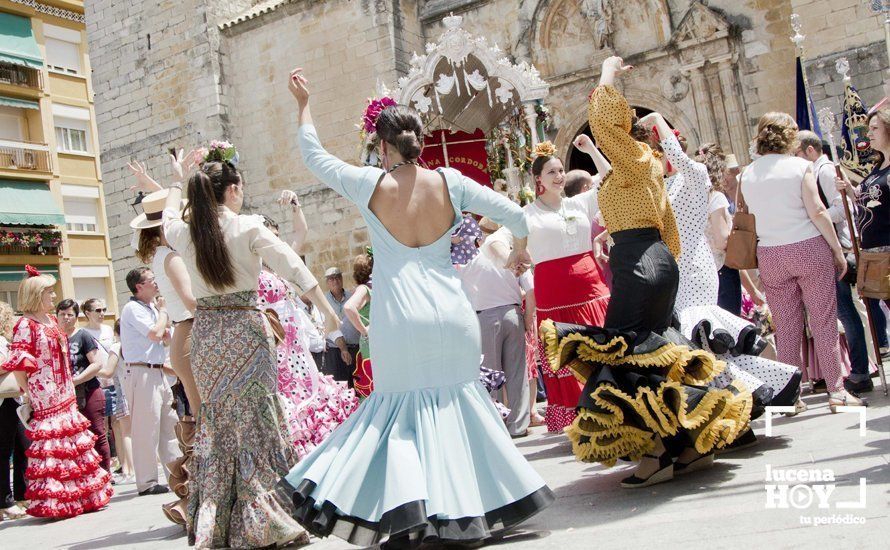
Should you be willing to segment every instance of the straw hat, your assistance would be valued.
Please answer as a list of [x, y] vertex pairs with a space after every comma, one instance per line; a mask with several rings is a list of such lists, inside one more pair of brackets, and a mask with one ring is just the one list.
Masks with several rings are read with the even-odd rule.
[[[167, 197], [169, 193], [169, 189], [164, 189], [144, 196], [140, 204], [144, 212], [139, 215], [130, 222], [130, 228], [137, 230], [146, 229], [161, 226], [163, 222], [162, 217], [162, 212], [165, 206]], [[186, 200], [183, 200], [180, 207], [185, 204]]]

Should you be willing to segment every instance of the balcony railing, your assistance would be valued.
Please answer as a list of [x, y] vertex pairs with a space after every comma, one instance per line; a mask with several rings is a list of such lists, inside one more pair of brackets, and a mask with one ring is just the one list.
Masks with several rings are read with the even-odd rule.
[[0, 83], [23, 87], [38, 90], [42, 88], [41, 71], [28, 67], [0, 62]]
[[57, 229], [45, 228], [14, 228], [2, 227], [0, 231], [0, 255], [61, 255], [62, 235]]
[[0, 169], [6, 169], [36, 171], [47, 172], [51, 172], [51, 159], [48, 146], [44, 144], [37, 144], [0, 140]]

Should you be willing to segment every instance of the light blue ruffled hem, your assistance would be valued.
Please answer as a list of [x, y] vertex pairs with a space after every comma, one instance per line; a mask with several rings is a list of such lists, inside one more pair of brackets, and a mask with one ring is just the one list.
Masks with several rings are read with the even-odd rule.
[[285, 479], [295, 488], [306, 478], [317, 485], [310, 496], [319, 506], [326, 501], [332, 503], [341, 514], [376, 522], [388, 511], [409, 502], [424, 501], [428, 514], [444, 519], [476, 517], [515, 502], [545, 486], [544, 482], [514, 445], [489, 396], [476, 380], [449, 386], [394, 393], [373, 393], [330, 437], [292, 469]]

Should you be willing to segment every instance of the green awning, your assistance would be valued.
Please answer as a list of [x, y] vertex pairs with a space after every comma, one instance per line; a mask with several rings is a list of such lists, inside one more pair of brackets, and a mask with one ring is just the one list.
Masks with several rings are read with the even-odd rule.
[[[26, 276], [26, 272], [23, 266], [0, 266], [0, 282], [19, 282]], [[42, 274], [46, 274], [54, 276], [58, 281], [59, 277], [59, 273], [58, 268], [54, 267], [36, 266]]]
[[28, 182], [8, 180], [0, 180], [0, 225], [65, 225], [65, 217], [46, 184], [41, 182]]
[[34, 35], [30, 18], [6, 13], [0, 13], [0, 61], [27, 66], [32, 68], [39, 69], [43, 67], [43, 58]]
[[39, 104], [38, 102], [13, 98], [2, 96], [0, 96], [0, 106], [5, 106], [10, 107], [30, 109], [39, 110]]

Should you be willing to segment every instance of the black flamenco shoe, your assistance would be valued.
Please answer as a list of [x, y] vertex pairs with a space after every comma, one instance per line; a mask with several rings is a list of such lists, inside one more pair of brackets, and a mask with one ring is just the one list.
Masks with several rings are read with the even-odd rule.
[[643, 458], [657, 458], [659, 462], [659, 469], [647, 478], [640, 478], [636, 474], [622, 480], [620, 485], [625, 488], [642, 488], [672, 480], [674, 476], [674, 464], [667, 451], [659, 456], [647, 454]]
[[679, 475], [709, 468], [713, 466], [715, 457], [714, 453], [703, 455], [689, 462], [685, 463], [678, 461], [674, 463], [674, 473]]

